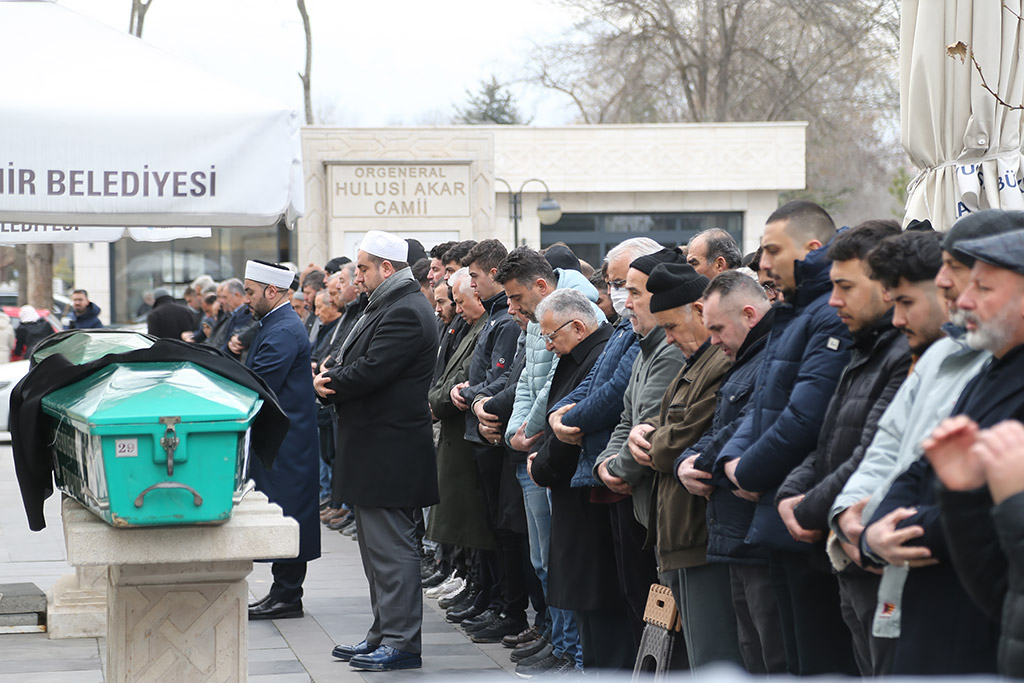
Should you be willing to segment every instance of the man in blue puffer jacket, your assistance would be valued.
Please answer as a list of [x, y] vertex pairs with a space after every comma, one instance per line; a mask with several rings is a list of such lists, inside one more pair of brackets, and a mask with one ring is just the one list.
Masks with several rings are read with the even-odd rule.
[[642, 549], [647, 530], [635, 519], [631, 497], [612, 492], [594, 477], [593, 470], [622, 414], [625, 394], [640, 347], [640, 338], [634, 329], [635, 318], [626, 306], [625, 278], [631, 262], [640, 257], [660, 251], [664, 248], [651, 238], [640, 237], [626, 240], [609, 251], [605, 258], [609, 295], [621, 320], [591, 371], [581, 384], [552, 408], [547, 417], [555, 435], [562, 442], [583, 445], [578, 466], [571, 481], [571, 487], [601, 487], [594, 493], [606, 507], [611, 517], [620, 587], [629, 609], [628, 614], [634, 637], [634, 648], [638, 647], [643, 629], [643, 618], [650, 586], [655, 580], [653, 553]]
[[734, 495], [731, 483], [721, 474], [714, 478], [711, 474], [719, 451], [735, 432], [753, 395], [756, 378], [765, 359], [764, 350], [775, 313], [760, 284], [743, 272], [729, 271], [716, 277], [704, 292], [704, 321], [713, 342], [734, 362], [720, 385], [712, 426], [699, 441], [680, 455], [675, 464], [677, 477], [690, 493], [707, 498], [707, 563], [728, 565], [740, 650], [748, 673], [782, 673], [786, 671], [785, 648], [781, 638], [777, 605], [771, 591], [766, 549], [745, 543], [745, 538], [755, 511], [755, 503]]
[[819, 205], [804, 201], [792, 201], [777, 209], [768, 219], [762, 239], [762, 267], [784, 292], [784, 303], [777, 306], [753, 398], [744, 419], [717, 457], [716, 472], [723, 472], [742, 494], [758, 501], [746, 542], [768, 548], [773, 590], [780, 609], [789, 673], [803, 675], [838, 672], [856, 675], [851, 642], [824, 643], [817, 636], [822, 632], [840, 632], [844, 629], [838, 610], [822, 612], [814, 598], [816, 586], [829, 596], [835, 591], [834, 577], [809, 573], [805, 555], [809, 547], [791, 539], [774, 505], [775, 491], [789, 473], [815, 448], [825, 412], [850, 355], [851, 337], [847, 328], [828, 304], [831, 288], [827, 250], [836, 233], [831, 217]]

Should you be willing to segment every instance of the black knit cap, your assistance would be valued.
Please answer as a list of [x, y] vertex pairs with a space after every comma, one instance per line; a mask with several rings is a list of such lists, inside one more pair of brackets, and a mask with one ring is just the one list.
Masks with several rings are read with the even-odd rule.
[[651, 275], [653, 270], [657, 265], [665, 263], [685, 263], [686, 260], [678, 248], [674, 249], [662, 248], [661, 250], [638, 258], [631, 262], [629, 267], [639, 270], [647, 275]]
[[701, 298], [710, 281], [704, 276], [699, 274], [688, 263], [660, 263], [651, 272], [646, 286], [648, 291], [652, 294], [650, 301], [650, 309], [652, 313], [663, 311], [693, 303]]
[[333, 258], [326, 263], [324, 267], [325, 272], [329, 275], [332, 275], [337, 272], [346, 264], [351, 262], [351, 259], [345, 256]]
[[1024, 229], [1024, 211], [1009, 211], [997, 209], [989, 209], [967, 215], [957, 220], [945, 235], [942, 246], [944, 250], [948, 252], [964, 265], [972, 267], [976, 260], [975, 256], [963, 252], [957, 249], [957, 243], [991, 236]]
[[577, 256], [567, 247], [563, 245], [552, 245], [543, 255], [552, 268], [560, 268], [564, 270], [570, 270], [581, 271], [581, 265]]

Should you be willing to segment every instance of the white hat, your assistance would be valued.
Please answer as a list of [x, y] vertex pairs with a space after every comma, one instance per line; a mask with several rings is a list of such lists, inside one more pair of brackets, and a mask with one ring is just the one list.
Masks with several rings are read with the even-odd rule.
[[245, 279], [265, 284], [274, 285], [281, 289], [289, 289], [293, 281], [294, 275], [290, 270], [285, 267], [280, 265], [257, 260], [250, 260], [246, 262], [245, 275]]
[[409, 245], [405, 240], [393, 234], [376, 230], [370, 230], [360, 243], [359, 249], [379, 258], [395, 262], [407, 262]]

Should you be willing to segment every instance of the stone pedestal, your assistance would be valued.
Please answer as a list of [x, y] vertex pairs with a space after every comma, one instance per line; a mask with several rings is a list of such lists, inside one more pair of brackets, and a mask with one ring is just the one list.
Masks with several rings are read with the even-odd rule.
[[256, 491], [237, 506], [230, 521], [221, 525], [114, 529], [71, 500], [65, 502], [64, 530], [69, 563], [78, 568], [110, 566], [107, 572], [106, 618], [107, 681], [164, 680], [199, 681], [245, 680], [247, 669], [247, 575], [252, 571], [252, 559], [294, 557], [300, 548], [298, 524]]
[[102, 637], [106, 635], [107, 591], [107, 566], [77, 567], [75, 573], [61, 576], [47, 594], [47, 631], [49, 639], [58, 639]]

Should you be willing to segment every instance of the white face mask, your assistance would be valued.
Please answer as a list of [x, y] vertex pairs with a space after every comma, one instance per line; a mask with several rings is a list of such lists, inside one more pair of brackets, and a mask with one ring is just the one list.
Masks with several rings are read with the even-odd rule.
[[609, 297], [616, 313], [623, 319], [629, 319], [632, 315], [632, 311], [626, 308], [627, 293], [624, 287], [620, 288], [610, 287]]

